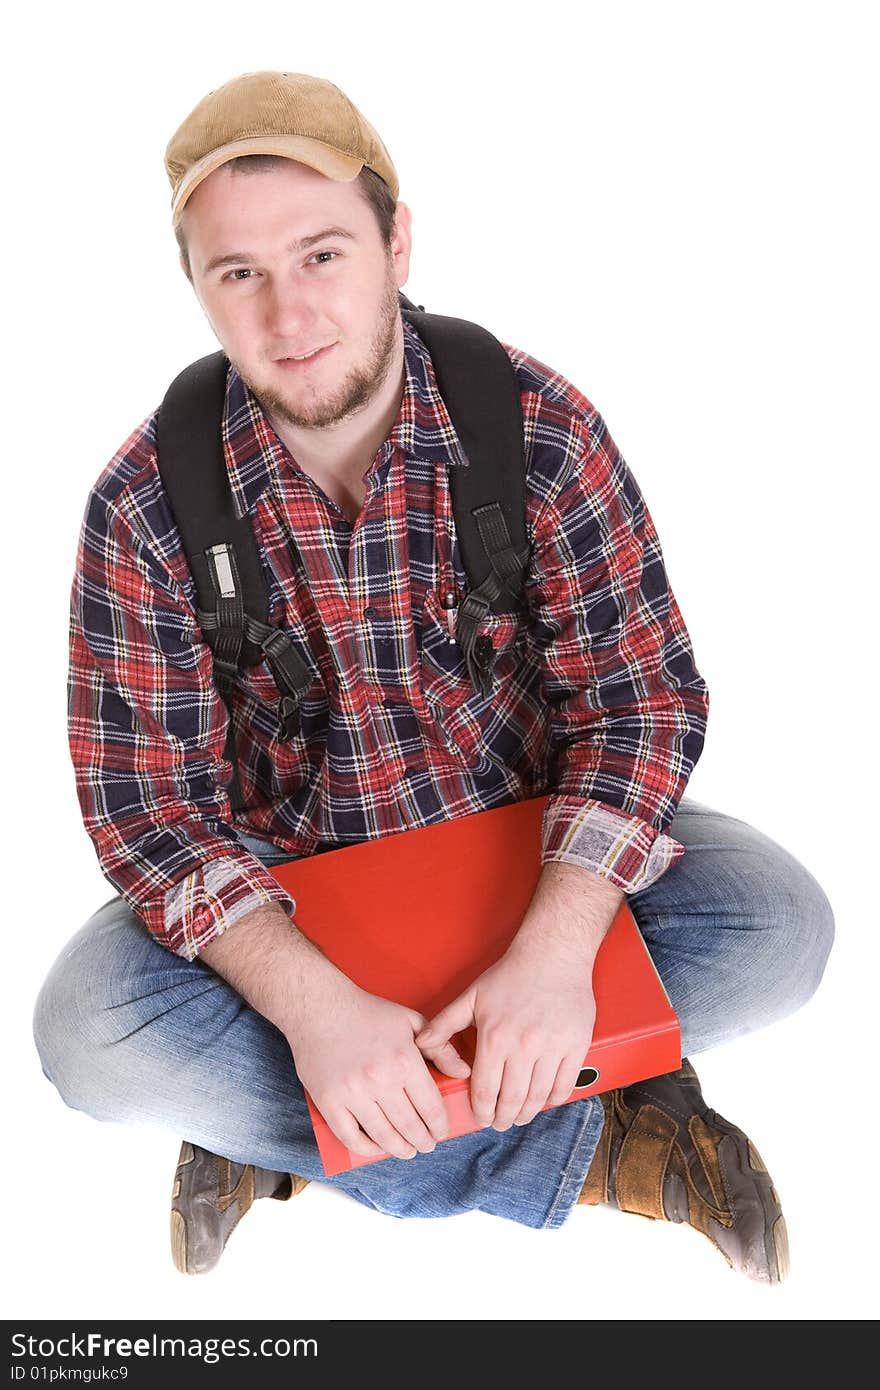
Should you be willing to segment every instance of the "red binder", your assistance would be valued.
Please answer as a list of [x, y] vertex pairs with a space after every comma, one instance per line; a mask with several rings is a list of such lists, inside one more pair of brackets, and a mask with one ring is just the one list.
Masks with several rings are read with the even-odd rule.
[[[546, 795], [418, 829], [391, 835], [279, 865], [270, 870], [296, 901], [295, 924], [351, 979], [368, 991], [433, 1016], [503, 954], [523, 920], [541, 873], [541, 827]], [[576, 1087], [564, 1103], [677, 1069], [682, 1063], [679, 1022], [625, 899], [597, 953], [593, 975], [596, 1016], [593, 1037]], [[307, 1091], [306, 1097], [323, 1166], [327, 1176], [388, 1157], [354, 1154], [334, 1135]], [[451, 1078], [426, 1062], [447, 1108], [450, 1138], [478, 1129], [469, 1101], [470, 1078]], [[454, 1046], [472, 1067], [477, 1032], [472, 1026], [453, 1036]]]

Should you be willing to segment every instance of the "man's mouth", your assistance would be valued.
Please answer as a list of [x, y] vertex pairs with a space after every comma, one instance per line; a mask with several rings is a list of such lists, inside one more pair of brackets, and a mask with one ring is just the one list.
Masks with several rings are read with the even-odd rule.
[[330, 351], [335, 344], [330, 344], [298, 357], [289, 357], [278, 359], [277, 365], [287, 368], [292, 368], [305, 367], [309, 364], [322, 358]]

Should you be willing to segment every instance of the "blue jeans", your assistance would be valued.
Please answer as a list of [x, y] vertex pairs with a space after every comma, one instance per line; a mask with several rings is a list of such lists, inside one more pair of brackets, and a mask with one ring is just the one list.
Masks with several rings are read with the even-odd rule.
[[[155, 942], [123, 900], [116, 897], [99, 909], [63, 949], [41, 988], [34, 1012], [34, 1036], [44, 1072], [68, 1105], [100, 1120], [156, 1124], [228, 1158], [329, 1183], [375, 1210], [397, 1217], [441, 1217], [476, 1208], [536, 1228], [560, 1227], [578, 1198], [602, 1130], [603, 1108], [597, 1096], [541, 1111], [529, 1124], [499, 1132], [490, 1128], [447, 1140], [407, 1160], [390, 1157], [328, 1178], [324, 1175], [303, 1093], [285, 1037], [204, 962], [177, 957]], [[765, 1026], [795, 1011], [812, 996], [822, 976], [834, 937], [834, 916], [824, 892], [807, 870], [785, 850], [748, 824], [683, 797], [669, 832], [686, 846], [686, 855], [655, 883], [628, 897], [633, 914], [680, 1021], [684, 1057]], [[262, 842], [243, 836], [243, 842], [269, 864], [291, 857]]]

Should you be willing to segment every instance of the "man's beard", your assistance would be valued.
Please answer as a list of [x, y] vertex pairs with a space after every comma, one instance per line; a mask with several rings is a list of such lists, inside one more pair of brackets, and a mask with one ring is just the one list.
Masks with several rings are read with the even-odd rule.
[[343, 381], [309, 406], [298, 409], [292, 407], [285, 397], [271, 388], [259, 386], [247, 377], [236, 362], [232, 362], [238, 373], [256, 398], [267, 416], [294, 427], [316, 429], [334, 425], [368, 404], [380, 390], [394, 361], [397, 323], [401, 319], [397, 285], [389, 269], [380, 306], [377, 328], [365, 361], [352, 369]]

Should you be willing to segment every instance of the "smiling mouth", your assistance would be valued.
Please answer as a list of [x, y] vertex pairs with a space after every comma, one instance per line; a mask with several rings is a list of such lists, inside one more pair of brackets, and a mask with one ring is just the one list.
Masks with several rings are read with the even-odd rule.
[[336, 344], [329, 344], [303, 357], [289, 357], [276, 360], [277, 364], [286, 367], [299, 367], [306, 366], [310, 363], [321, 359]]

